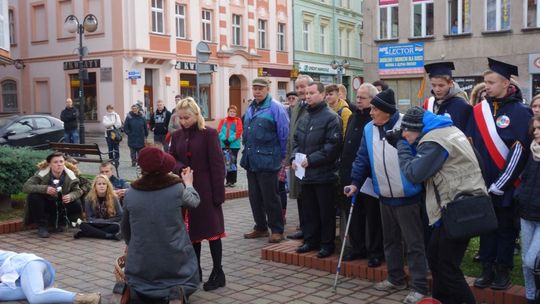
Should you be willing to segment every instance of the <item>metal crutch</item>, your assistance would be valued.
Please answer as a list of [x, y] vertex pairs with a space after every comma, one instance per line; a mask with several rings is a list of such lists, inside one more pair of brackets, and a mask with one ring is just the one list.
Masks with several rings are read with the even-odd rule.
[[[344, 237], [342, 243], [341, 250], [337, 266], [335, 278], [333, 286], [333, 291], [336, 292], [337, 284], [341, 268], [341, 265], [345, 247], [346, 241], [346, 237], [347, 239], [350, 224], [354, 207], [356, 202], [356, 198], [357, 196], [355, 193], [352, 197], [350, 209], [349, 214], [347, 221]], [[345, 191], [347, 194], [350, 190], [351, 189], [347, 187]]]

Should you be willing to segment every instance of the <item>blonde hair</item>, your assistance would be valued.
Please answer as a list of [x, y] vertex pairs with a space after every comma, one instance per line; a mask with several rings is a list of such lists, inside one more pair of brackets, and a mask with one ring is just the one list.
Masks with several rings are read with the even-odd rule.
[[536, 94], [538, 95], [535, 95], [532, 99], [530, 103], [531, 108], [532, 106], [535, 102], [535, 101], [540, 100], [540, 94]]
[[177, 113], [181, 110], [185, 110], [190, 112], [194, 115], [196, 116], [198, 129], [205, 129], [205, 121], [203, 116], [202, 116], [200, 108], [196, 102], [192, 97], [187, 97], [187, 98], [180, 100], [178, 104], [176, 106], [176, 113]]
[[97, 183], [100, 179], [104, 180], [107, 185], [105, 196], [105, 204], [107, 211], [108, 217], [112, 217], [116, 215], [116, 211], [114, 201], [115, 203], [116, 196], [114, 192], [113, 186], [107, 177], [103, 174], [99, 174], [93, 180], [91, 189], [88, 194], [86, 198], [87, 202], [86, 203], [90, 202], [92, 210], [96, 211], [98, 207], [98, 194], [96, 188]]

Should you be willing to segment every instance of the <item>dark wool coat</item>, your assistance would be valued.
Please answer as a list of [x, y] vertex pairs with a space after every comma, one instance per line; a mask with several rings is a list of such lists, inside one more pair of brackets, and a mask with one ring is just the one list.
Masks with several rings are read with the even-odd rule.
[[124, 125], [124, 130], [128, 137], [128, 147], [138, 149], [143, 148], [145, 143], [145, 139], [148, 135], [148, 130], [144, 116], [139, 111], [139, 114], [134, 114], [133, 112], [129, 112], [126, 117]]
[[175, 157], [177, 164], [173, 172], [177, 173], [183, 168], [189, 166], [194, 172], [194, 187], [200, 195], [201, 201], [198, 207], [189, 211], [189, 234], [192, 241], [198, 241], [212, 237], [224, 233], [224, 220], [221, 205], [224, 201], [225, 197], [224, 178], [225, 180], [225, 167], [224, 160], [217, 132], [215, 129], [209, 128], [199, 130], [196, 125], [187, 129], [182, 127], [173, 133], [169, 153]]
[[179, 177], [172, 174], [159, 174], [157, 175], [145, 175], [133, 182], [124, 199], [124, 213], [121, 225], [126, 244], [128, 245], [125, 272], [128, 285], [135, 290], [148, 296], [157, 298], [168, 296], [171, 287], [181, 286], [188, 295], [196, 291], [199, 285], [198, 262], [192, 245], [182, 219], [182, 208], [195, 208], [199, 202], [199, 198], [195, 190], [191, 187], [185, 188]]

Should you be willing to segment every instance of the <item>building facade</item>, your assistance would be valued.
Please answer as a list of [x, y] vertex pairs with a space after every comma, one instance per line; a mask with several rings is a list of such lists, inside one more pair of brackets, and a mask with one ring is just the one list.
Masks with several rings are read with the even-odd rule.
[[519, 66], [519, 75], [517, 79], [526, 99], [540, 92], [540, 45], [536, 42], [540, 37], [540, 2], [531, 0], [450, 0], [446, 1], [424, 0], [378, 0], [364, 2], [364, 15], [366, 27], [364, 33], [364, 38], [367, 43], [363, 44], [366, 80], [371, 82], [378, 79], [383, 79], [397, 92], [396, 97], [402, 110], [414, 105], [418, 105], [430, 92], [429, 83], [424, 83], [424, 64], [440, 61], [454, 61], [456, 68], [454, 75], [456, 82], [469, 93], [475, 83], [482, 82], [482, 74], [487, 68], [487, 56]]
[[292, 33], [288, 32], [292, 19], [291, 0], [203, 0], [199, 1], [173, 0], [110, 1], [105, 0], [9, 0], [9, 11], [14, 17], [14, 34], [16, 41], [11, 44], [12, 57], [24, 61], [24, 68], [18, 69], [12, 66], [0, 70], [0, 82], [8, 78], [16, 83], [17, 105], [11, 109], [0, 108], [0, 112], [20, 112], [24, 113], [47, 112], [57, 116], [64, 107], [66, 98], [70, 97], [79, 105], [78, 49], [79, 45], [78, 34], [71, 34], [64, 29], [64, 22], [69, 15], [76, 15], [81, 22], [87, 14], [94, 14], [99, 22], [96, 32], [85, 32], [82, 39], [89, 52], [84, 57], [84, 66], [88, 72], [88, 77], [84, 82], [84, 114], [87, 130], [101, 130], [100, 122], [108, 104], [112, 104], [123, 118], [134, 102], [143, 103], [148, 112], [153, 111], [158, 100], [163, 100], [169, 109], [174, 108], [174, 96], [195, 96], [197, 86], [196, 67], [196, 46], [202, 40], [212, 50], [208, 60], [209, 79], [201, 79], [199, 103], [206, 118], [211, 121], [225, 116], [227, 107], [234, 103], [243, 113], [252, 97], [251, 80], [259, 76], [267, 76], [271, 82], [271, 94], [277, 96], [291, 89], [290, 78], [292, 66]]
[[[362, 33], [363, 19], [361, 14], [363, 1], [343, 0], [299, 0], [293, 2], [294, 20], [294, 56], [295, 72], [309, 75], [325, 84], [338, 83], [341, 75], [343, 84], [348, 88], [348, 93], [351, 97], [354, 77], [360, 78], [355, 83], [363, 77], [362, 46]], [[335, 60], [338, 65], [337, 69], [333, 68], [331, 63]], [[348, 62], [350, 66], [341, 69], [344, 63]]]
[[[2, 71], [8, 66], [14, 63], [11, 57], [10, 50], [12, 43], [12, 37], [10, 34], [10, 29], [12, 26], [12, 17], [11, 12], [8, 8], [8, 0], [0, 0], [0, 75], [2, 75]], [[14, 91], [15, 85], [14, 80], [7, 78], [3, 79], [0, 76], [0, 113], [4, 108], [8, 109], [12, 108], [14, 103], [16, 103]]]

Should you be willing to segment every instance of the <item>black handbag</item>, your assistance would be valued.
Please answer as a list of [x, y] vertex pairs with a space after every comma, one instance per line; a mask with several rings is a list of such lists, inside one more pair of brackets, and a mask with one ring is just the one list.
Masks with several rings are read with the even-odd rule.
[[441, 207], [439, 193], [434, 184], [437, 203], [441, 209], [442, 223], [449, 239], [460, 240], [467, 239], [491, 232], [497, 229], [498, 224], [494, 209], [489, 195], [485, 194], [478, 195], [464, 194], [458, 194], [453, 201], [449, 202], [445, 207]]
[[107, 136], [114, 142], [121, 142], [122, 140], [123, 139], [121, 130], [115, 127], [112, 128], [114, 129], [107, 130]]

